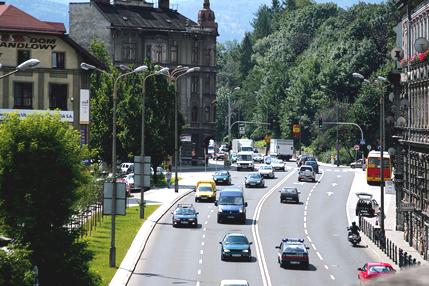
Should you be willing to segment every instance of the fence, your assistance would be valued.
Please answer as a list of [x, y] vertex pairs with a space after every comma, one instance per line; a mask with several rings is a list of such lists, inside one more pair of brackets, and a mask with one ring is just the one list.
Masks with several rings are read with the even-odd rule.
[[90, 236], [92, 232], [96, 227], [103, 219], [103, 206], [102, 202], [97, 202], [89, 206], [85, 209], [81, 211], [77, 214], [73, 216], [70, 222], [66, 227], [70, 230], [80, 230], [80, 238], [82, 238], [89, 235]]
[[421, 265], [421, 262], [417, 262], [417, 260], [397, 246], [390, 240], [388, 238], [384, 237], [379, 227], [375, 227], [363, 217], [360, 217], [359, 224], [361, 231], [370, 239], [397, 265], [401, 268], [417, 265]]

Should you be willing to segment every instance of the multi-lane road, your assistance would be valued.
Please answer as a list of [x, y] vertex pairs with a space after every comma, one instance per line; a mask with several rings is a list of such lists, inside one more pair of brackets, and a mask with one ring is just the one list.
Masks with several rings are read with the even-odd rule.
[[[193, 203], [199, 213], [199, 227], [195, 229], [183, 228], [172, 228], [171, 216], [168, 212], [156, 226], [127, 285], [184, 285], [217, 286], [222, 279], [245, 279], [252, 285], [270, 286], [279, 285], [352, 285], [357, 283], [357, 269], [366, 262], [375, 259], [367, 248], [352, 247], [347, 240], [347, 227], [346, 204], [354, 174], [352, 170], [322, 167], [316, 183], [298, 183], [296, 165], [288, 162], [289, 172], [276, 172], [276, 179], [266, 179], [266, 188], [245, 189], [245, 198], [248, 203], [246, 224], [218, 224], [216, 218], [216, 208], [213, 203], [195, 203], [193, 194], [182, 199], [180, 203]], [[276, 247], [284, 237], [303, 238], [309, 249], [310, 269], [285, 269], [278, 267]], [[227, 232], [243, 232], [252, 242], [252, 262], [221, 261], [219, 242]], [[301, 193], [301, 204], [281, 204], [278, 191], [284, 186], [296, 186]], [[234, 186], [243, 186], [247, 172], [231, 171]]]

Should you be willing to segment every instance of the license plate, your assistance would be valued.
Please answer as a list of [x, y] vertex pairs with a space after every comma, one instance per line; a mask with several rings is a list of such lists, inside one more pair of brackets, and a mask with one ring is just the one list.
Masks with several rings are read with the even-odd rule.
[[291, 261], [290, 264], [295, 264], [293, 265], [300, 264], [300, 262], [295, 261]]
[[234, 218], [234, 216], [230, 215], [231, 216], [227, 216], [227, 218]]
[[239, 254], [232, 254], [233, 257], [241, 257], [241, 255]]
[[250, 183], [250, 185], [256, 185], [256, 183]]
[[183, 221], [180, 223], [184, 224], [188, 224], [188, 221]]

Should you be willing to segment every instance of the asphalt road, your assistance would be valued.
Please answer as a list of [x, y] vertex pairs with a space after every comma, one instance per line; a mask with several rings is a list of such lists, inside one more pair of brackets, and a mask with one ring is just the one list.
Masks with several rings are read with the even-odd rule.
[[[183, 199], [180, 203], [193, 203], [199, 213], [199, 226], [195, 229], [171, 227], [171, 214], [164, 216], [154, 230], [130, 280], [128, 285], [219, 285], [222, 279], [247, 279], [251, 285], [354, 285], [357, 281], [357, 268], [374, 259], [367, 248], [354, 248], [347, 242], [347, 230], [346, 203], [353, 177], [353, 170], [322, 167], [323, 173], [317, 176], [318, 183], [297, 183], [296, 163], [288, 163], [292, 169], [287, 172], [276, 172], [276, 179], [265, 179], [266, 188], [260, 189], [245, 189], [245, 199], [248, 203], [246, 224], [218, 224], [216, 220], [216, 207], [211, 203], [195, 203], [193, 194]], [[308, 270], [280, 268], [277, 262], [277, 251], [276, 247], [284, 237], [304, 238], [306, 243], [310, 248], [310, 266]], [[252, 242], [252, 262], [236, 261], [220, 261], [220, 241], [227, 232], [243, 232]], [[278, 189], [284, 186], [296, 186], [301, 191], [300, 204], [280, 204]], [[236, 186], [243, 186], [245, 176], [249, 173], [232, 171], [232, 183]]]

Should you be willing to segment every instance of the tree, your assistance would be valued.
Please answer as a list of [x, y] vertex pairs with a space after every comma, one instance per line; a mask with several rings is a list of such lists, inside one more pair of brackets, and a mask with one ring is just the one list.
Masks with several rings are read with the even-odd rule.
[[252, 24], [254, 30], [253, 33], [254, 39], [257, 40], [265, 37], [272, 33], [272, 22], [273, 14], [270, 8], [266, 5], [261, 5], [263, 6], [260, 6], [256, 14], [256, 16]]
[[33, 266], [30, 260], [30, 252], [23, 246], [12, 246], [8, 245], [8, 251], [0, 250], [0, 285], [28, 286], [34, 285], [35, 277], [33, 270]]
[[33, 115], [21, 120], [15, 114], [4, 120], [0, 126], [0, 217], [3, 229], [6, 235], [13, 238], [23, 245], [27, 245], [31, 253], [30, 257], [33, 265], [38, 265], [40, 285], [97, 285], [100, 280], [98, 275], [90, 272], [88, 263], [92, 258], [92, 254], [86, 248], [86, 244], [82, 242], [76, 242], [77, 232], [68, 230], [66, 226], [73, 214], [73, 204], [79, 199], [77, 190], [85, 181], [82, 161], [85, 156], [84, 149], [80, 149], [79, 133], [66, 122], [61, 122], [59, 115]]
[[240, 74], [242, 78], [243, 79], [247, 76], [252, 67], [251, 57], [253, 52], [252, 49], [252, 45], [251, 34], [246, 32], [243, 39], [242, 43], [240, 47]]

